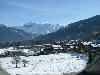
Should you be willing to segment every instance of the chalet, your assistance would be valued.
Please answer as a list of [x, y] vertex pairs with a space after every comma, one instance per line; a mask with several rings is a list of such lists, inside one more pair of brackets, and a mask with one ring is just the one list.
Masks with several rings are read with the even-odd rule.
[[94, 43], [89, 41], [90, 42], [85, 41], [87, 42], [83, 42], [83, 45], [88, 45]]
[[64, 45], [63, 48], [68, 50], [69, 49], [74, 48], [75, 45], [73, 44], [68, 43]]
[[44, 51], [43, 49], [44, 54], [50, 54], [54, 53], [63, 52], [64, 49], [59, 45], [46, 44], [44, 46]]
[[40, 50], [44, 47], [41, 45], [34, 45], [33, 47], [34, 51], [36, 49], [38, 51], [42, 51]]
[[52, 45], [54, 52], [63, 52], [64, 51], [63, 47], [62, 47], [59, 45]]
[[41, 51], [43, 47], [42, 45], [34, 45], [32, 49], [32, 50], [34, 53], [32, 54], [36, 55], [40, 55], [39, 54]]
[[96, 48], [100, 46], [97, 44], [90, 44], [95, 48]]

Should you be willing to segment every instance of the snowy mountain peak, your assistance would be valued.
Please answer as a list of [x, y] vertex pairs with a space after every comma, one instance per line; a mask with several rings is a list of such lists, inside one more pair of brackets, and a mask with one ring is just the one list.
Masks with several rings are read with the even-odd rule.
[[53, 24], [49, 22], [42, 22], [44, 23], [40, 23], [43, 24]]
[[64, 26], [60, 26], [59, 24], [53, 24], [49, 22], [45, 22], [40, 24], [29, 22], [31, 23], [27, 23], [22, 26], [16, 26], [15, 28], [24, 30], [25, 31], [29, 33], [42, 34], [42, 35], [46, 34], [57, 31], [58, 30]]
[[6, 24], [0, 24], [0, 26], [7, 27], [12, 27], [10, 25]]

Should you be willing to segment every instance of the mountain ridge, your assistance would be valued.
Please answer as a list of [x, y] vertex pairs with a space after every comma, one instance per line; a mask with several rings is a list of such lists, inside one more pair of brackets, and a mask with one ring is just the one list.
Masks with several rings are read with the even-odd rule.
[[27, 23], [22, 26], [15, 26], [15, 28], [24, 30], [25, 31], [29, 33], [36, 34], [44, 35], [49, 33], [54, 32], [58, 30], [64, 26], [61, 26], [58, 24], [44, 23], [39, 24], [30, 22], [31, 23]]
[[68, 26], [62, 28], [55, 32], [47, 34], [43, 36], [38, 37], [37, 39], [43, 39], [41, 40], [50, 39], [60, 40], [71, 39], [83, 39], [88, 40], [95, 34], [100, 32], [100, 15], [95, 15], [97, 16], [94, 16], [90, 18], [82, 20], [69, 24], [68, 25]]
[[15, 42], [27, 40], [31, 40], [32, 39], [32, 35], [28, 33], [25, 32], [25, 31], [18, 29], [15, 28], [5, 24], [0, 24], [0, 40], [1, 44], [3, 42]]

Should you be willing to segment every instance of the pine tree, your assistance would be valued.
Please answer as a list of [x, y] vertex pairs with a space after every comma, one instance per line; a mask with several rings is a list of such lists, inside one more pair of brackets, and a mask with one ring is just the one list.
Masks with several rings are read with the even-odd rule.
[[91, 44], [87, 46], [88, 54], [88, 59], [89, 57], [88, 62], [89, 64], [93, 61], [94, 57], [94, 55], [92, 51], [93, 50], [93, 46]]
[[25, 65], [28, 61], [24, 59], [23, 58], [22, 62], [24, 65], [25, 68], [27, 66]]
[[16, 64], [16, 68], [18, 68], [18, 64], [19, 64], [21, 60], [20, 56], [16, 56], [12, 58], [14, 59], [13, 60], [12, 63], [15, 64]]
[[80, 53], [83, 49], [84, 51], [84, 47], [83, 43], [79, 42], [81, 43], [77, 44], [78, 48], [78, 50]]

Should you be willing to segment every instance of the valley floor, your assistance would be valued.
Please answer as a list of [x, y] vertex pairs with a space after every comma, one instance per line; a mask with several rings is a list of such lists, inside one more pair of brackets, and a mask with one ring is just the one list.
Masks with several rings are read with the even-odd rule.
[[12, 75], [20, 74], [21, 75], [28, 75], [39, 74], [43, 75], [44, 74], [49, 74], [53, 75], [51, 74], [55, 75], [53, 74], [59, 75], [63, 73], [79, 72], [83, 70], [86, 66], [87, 60], [88, 60], [87, 56], [80, 54], [78, 54], [69, 52], [67, 53], [63, 53], [55, 54], [45, 55], [35, 56], [31, 56], [27, 57], [21, 56], [21, 59], [25, 59], [25, 60], [29, 61], [26, 65], [26, 67], [23, 67], [23, 63], [22, 62], [18, 64], [18, 67], [20, 68], [15, 68], [15, 64], [12, 64], [11, 61], [13, 60], [12, 57], [0, 58], [1, 65], [6, 71]]

